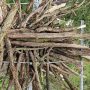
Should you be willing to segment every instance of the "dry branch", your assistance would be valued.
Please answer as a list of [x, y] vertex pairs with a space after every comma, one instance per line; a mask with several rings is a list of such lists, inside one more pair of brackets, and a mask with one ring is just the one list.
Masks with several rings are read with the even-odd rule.
[[90, 35], [88, 34], [84, 34], [80, 35], [82, 34], [77, 34], [74, 32], [64, 32], [62, 33], [17, 33], [9, 34], [8, 37], [14, 39], [21, 39], [25, 38], [23, 39], [27, 38], [25, 39], [34, 38], [38, 39], [43, 38], [47, 38], [45, 39], [50, 38], [50, 39], [57, 38], [77, 38], [90, 39]]
[[8, 40], [10, 39], [6, 39], [6, 44], [8, 51], [9, 58], [10, 62], [10, 67], [13, 77], [16, 87], [16, 90], [22, 90], [18, 80], [18, 73], [15, 67], [13, 62], [14, 62], [13, 52], [10, 41]]
[[11, 10], [7, 16], [7, 17], [4, 22], [3, 25], [2, 29], [2, 33], [0, 35], [0, 44], [2, 42], [5, 36], [9, 31], [12, 26], [12, 23], [14, 19], [15, 14], [16, 16], [17, 9], [18, 11], [17, 5], [14, 5]]
[[23, 46], [36, 47], [57, 47], [70, 48], [81, 49], [85, 49], [89, 50], [90, 49], [86, 46], [85, 46], [74, 44], [60, 43], [39, 43], [33, 42], [29, 42], [15, 41], [10, 42], [14, 45]]
[[0, 48], [0, 68], [1, 70], [3, 60], [4, 54], [4, 43], [3, 40]]
[[67, 75], [63, 75], [63, 77], [65, 81], [68, 85], [70, 89], [71, 90], [77, 90], [76, 87], [74, 87], [68, 79], [69, 78], [65, 76]]
[[32, 61], [35, 72], [37, 83], [37, 87], [38, 85], [37, 90], [42, 90], [42, 87], [40, 81], [38, 72], [37, 67], [36, 59], [32, 52], [30, 52], [30, 54]]

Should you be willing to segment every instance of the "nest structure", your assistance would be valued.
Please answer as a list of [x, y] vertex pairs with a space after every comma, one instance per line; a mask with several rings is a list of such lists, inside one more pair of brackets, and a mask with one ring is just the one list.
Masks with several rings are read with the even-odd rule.
[[[72, 63], [78, 68], [80, 69], [80, 68], [80, 64], [79, 66], [78, 63], [82, 57], [87, 58], [89, 58], [85, 56], [90, 55], [90, 49], [86, 46], [84, 46], [77, 44], [77, 40], [82, 39], [89, 39], [90, 35], [88, 34], [79, 34], [78, 31], [81, 27], [74, 27], [68, 26], [70, 27], [65, 27], [59, 26], [60, 22], [66, 14], [73, 13], [75, 14], [75, 10], [76, 10], [82, 6], [85, 2], [83, 1], [82, 3], [72, 6], [67, 6], [66, 3], [60, 3], [59, 5], [55, 4], [52, 0], [43, 0], [37, 9], [33, 10], [33, 8], [34, 0], [30, 0], [29, 4], [25, 7], [27, 9], [23, 10], [22, 9], [22, 5], [18, 2], [20, 1], [16, 0], [16, 3], [13, 5], [7, 5], [7, 3], [3, 0], [1, 0], [1, 10], [4, 16], [0, 17], [1, 22], [0, 33], [0, 71], [1, 75], [0, 76], [2, 80], [2, 89], [5, 90], [13, 90], [12, 87], [16, 90], [26, 90], [31, 82], [34, 90], [44, 90], [43, 86], [45, 83], [47, 90], [50, 90], [50, 77], [52, 76], [56, 78], [61, 78], [62, 83], [67, 90], [77, 90], [77, 87], [73, 86], [71, 82], [69, 81], [68, 77], [72, 75], [76, 75], [79, 76], [79, 74], [80, 70], [77, 71], [79, 72], [76, 72], [69, 67], [68, 65]], [[64, 85], [64, 81], [68, 85], [66, 86]], [[46, 79], [46, 84], [45, 82]], [[6, 84], [4, 83], [7, 82]]]

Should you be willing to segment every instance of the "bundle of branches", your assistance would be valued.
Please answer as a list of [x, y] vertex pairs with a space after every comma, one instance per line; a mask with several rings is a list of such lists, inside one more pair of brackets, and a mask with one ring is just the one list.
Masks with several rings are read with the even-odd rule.
[[82, 56], [90, 55], [90, 50], [87, 46], [83, 46], [75, 43], [78, 39], [89, 39], [90, 35], [88, 34], [80, 34], [76, 31], [83, 27], [61, 27], [59, 24], [61, 20], [66, 14], [73, 13], [75, 14], [75, 10], [79, 9], [84, 3], [85, 5], [85, 0], [79, 4], [80, 3], [73, 5], [75, 6], [67, 6], [66, 3], [62, 3], [62, 1], [58, 6], [55, 0], [43, 0], [37, 9], [33, 10], [33, 8], [34, 0], [30, 0], [30, 3], [26, 6], [26, 10], [22, 10], [22, 7], [19, 1], [20, 0], [16, 0], [16, 1], [15, 5], [10, 6], [4, 1], [6, 0], [1, 0], [0, 11], [0, 22], [1, 26], [0, 35], [0, 69], [2, 80], [2, 85], [1, 89], [6, 90], [12, 90], [13, 87], [16, 90], [25, 90], [31, 82], [33, 85], [33, 90], [44, 90], [41, 83], [44, 83], [43, 78], [46, 79], [46, 85], [47, 90], [50, 90], [49, 84], [49, 80], [50, 76], [54, 76], [57, 78], [63, 78], [62, 81], [67, 83], [67, 88], [69, 88], [69, 90], [76, 90], [76, 87], [72, 85], [70, 81], [68, 80], [68, 76], [72, 75], [76, 75], [79, 76], [79, 73], [74, 71], [68, 67], [68, 64], [72, 63], [76, 65], [76, 67], [80, 69], [80, 66], [77, 64]]

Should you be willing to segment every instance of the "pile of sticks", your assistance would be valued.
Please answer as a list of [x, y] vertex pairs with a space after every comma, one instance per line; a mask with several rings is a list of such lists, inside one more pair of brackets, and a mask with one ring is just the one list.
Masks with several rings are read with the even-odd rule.
[[[62, 3], [58, 5], [52, 2], [54, 1], [52, 0], [43, 0], [43, 1], [36, 10], [32, 9], [34, 2], [34, 0], [30, 0], [30, 3], [26, 6], [26, 10], [22, 11], [21, 7], [22, 7], [18, 0], [16, 0], [16, 1], [15, 5], [10, 6], [3, 0], [1, 0], [1, 10], [0, 12], [2, 12], [0, 20], [3, 20], [1, 21], [0, 40], [0, 77], [6, 77], [7, 79], [2, 79], [2, 87], [0, 87], [4, 90], [10, 90], [14, 87], [15, 90], [24, 90], [28, 87], [29, 83], [33, 83], [33, 90], [44, 90], [41, 81], [42, 76], [46, 81], [46, 86], [47, 90], [50, 90], [49, 80], [50, 76], [54, 75], [58, 77], [55, 78], [60, 78], [60, 75], [62, 75], [64, 80], [67, 84], [69, 89], [72, 90], [76, 90], [76, 87], [72, 85], [68, 78], [69, 75], [75, 75], [79, 76], [79, 72], [80, 70], [76, 72], [68, 67], [68, 64], [75, 64], [77, 68], [81, 69], [80, 68], [77, 63], [79, 62], [81, 57], [87, 56], [90, 55], [90, 48], [74, 43], [79, 39], [89, 39], [90, 35], [88, 34], [79, 34], [77, 31], [82, 27], [59, 27], [54, 23], [57, 18], [61, 20], [64, 16], [65, 15], [71, 13], [75, 13], [75, 11], [85, 3], [84, 1], [81, 3], [73, 7], [74, 6], [67, 6], [66, 3]], [[8, 79], [8, 84], [9, 85], [5, 85], [5, 81], [6, 83]]]

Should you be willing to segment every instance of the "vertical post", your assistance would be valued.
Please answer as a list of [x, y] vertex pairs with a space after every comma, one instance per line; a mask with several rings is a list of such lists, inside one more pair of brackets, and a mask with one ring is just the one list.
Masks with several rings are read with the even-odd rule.
[[[83, 61], [81, 56], [80, 60], [81, 58], [81, 63], [80, 61], [81, 64], [81, 66], [80, 71], [81, 69], [80, 78], [80, 90], [83, 90]], [[80, 39], [80, 44], [83, 45], [84, 45], [84, 39]], [[81, 28], [81, 34], [85, 33], [84, 32], [84, 28]], [[81, 20], [81, 26], [84, 25], [84, 20]]]
[[28, 90], [32, 90], [32, 83], [30, 83], [28, 88], [26, 89]]
[[33, 9], [34, 10], [38, 8], [42, 1], [43, 0], [34, 0], [34, 4]]

